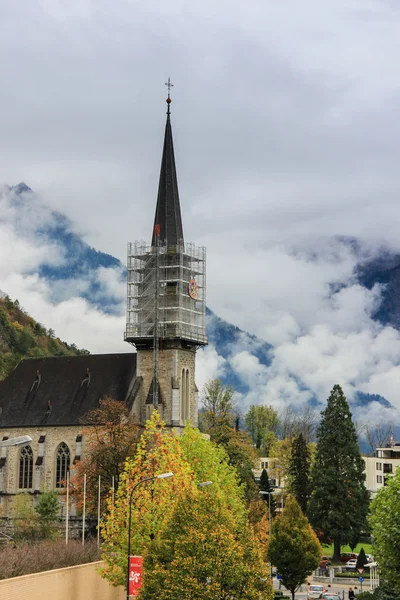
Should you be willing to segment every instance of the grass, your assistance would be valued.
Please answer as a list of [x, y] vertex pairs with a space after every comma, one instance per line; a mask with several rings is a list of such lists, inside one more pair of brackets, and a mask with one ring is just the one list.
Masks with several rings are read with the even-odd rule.
[[[354, 552], [358, 554], [363, 547], [366, 554], [373, 554], [372, 545], [367, 543], [359, 543], [353, 551], [348, 545], [341, 546], [341, 552]], [[329, 545], [323, 545], [324, 554], [330, 558], [333, 556], [334, 549], [333, 544]]]

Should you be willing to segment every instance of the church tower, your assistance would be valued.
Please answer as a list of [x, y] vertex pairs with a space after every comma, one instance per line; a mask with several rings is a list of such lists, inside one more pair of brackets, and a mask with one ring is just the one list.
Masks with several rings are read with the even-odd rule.
[[133, 407], [134, 412], [142, 425], [150, 416], [154, 408], [158, 409], [167, 426], [177, 428], [183, 427], [188, 419], [197, 426], [198, 395], [195, 380], [195, 360], [197, 348], [207, 344], [205, 319], [206, 303], [206, 249], [184, 241], [170, 115], [170, 79], [168, 82], [167, 116], [156, 209], [151, 244], [139, 241], [128, 244], [127, 276], [128, 280], [127, 325], [124, 339], [137, 348], [137, 381], [141, 383]]

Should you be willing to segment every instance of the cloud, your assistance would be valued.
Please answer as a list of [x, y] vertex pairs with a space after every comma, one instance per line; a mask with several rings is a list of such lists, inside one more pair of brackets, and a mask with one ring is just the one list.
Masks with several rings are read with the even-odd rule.
[[[165, 115], [163, 82], [171, 75], [173, 87], [172, 118], [185, 237], [208, 248], [208, 304], [218, 315], [274, 345], [269, 369], [261, 364], [243, 339], [226, 359], [251, 388], [243, 403], [266, 401], [299, 405], [315, 394], [322, 403], [333, 384], [341, 381], [351, 398], [355, 389], [383, 394], [398, 407], [399, 332], [378, 325], [370, 318], [380, 301], [383, 288], [361, 289], [354, 277], [355, 265], [376, 254], [382, 246], [399, 252], [398, 160], [400, 132], [398, 66], [398, 33], [400, 14], [397, 3], [378, 0], [318, 0], [240, 3], [216, 2], [187, 3], [177, 0], [137, 3], [73, 0], [67, 3], [23, 0], [1, 8], [0, 67], [3, 73], [0, 100], [0, 178], [5, 184], [25, 180], [51, 208], [66, 214], [90, 244], [125, 261], [126, 241], [150, 237], [156, 200]], [[38, 276], [38, 266], [45, 261], [61, 266], [66, 259], [58, 245], [36, 236], [38, 224], [51, 224], [52, 215], [36, 206], [19, 212], [11, 201], [0, 203], [1, 288], [21, 301], [28, 311], [67, 340], [99, 351], [122, 347], [124, 287], [118, 270], [109, 269], [49, 285]], [[225, 361], [211, 348], [199, 353], [199, 381], [223, 372]], [[82, 299], [94, 277], [100, 286], [92, 304]], [[114, 297], [118, 312], [114, 317], [103, 313], [104, 297]], [[358, 239], [358, 248], [345, 242], [344, 236]]]

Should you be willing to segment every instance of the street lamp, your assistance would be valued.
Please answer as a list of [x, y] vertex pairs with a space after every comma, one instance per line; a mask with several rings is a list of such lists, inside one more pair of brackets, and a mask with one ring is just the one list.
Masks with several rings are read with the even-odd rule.
[[0, 447], [10, 447], [23, 445], [32, 442], [32, 438], [28, 435], [23, 435], [25, 436], [20, 436], [1, 441], [0, 442]]
[[[264, 495], [268, 495], [268, 518], [269, 532], [269, 536], [271, 536], [271, 497], [272, 491], [265, 491], [261, 490], [263, 491], [259, 491], [259, 494]], [[270, 575], [272, 579], [272, 566], [270, 563]]]
[[131, 527], [131, 523], [132, 503], [133, 493], [137, 487], [143, 483], [157, 479], [163, 479], [171, 477], [175, 474], [171, 472], [162, 473], [162, 474], [149, 477], [143, 479], [138, 481], [133, 487], [130, 494], [129, 501], [129, 509], [128, 532], [128, 544], [127, 557], [128, 561], [127, 568], [127, 592], [126, 598], [129, 600], [129, 565], [130, 555], [131, 547], [130, 549]]

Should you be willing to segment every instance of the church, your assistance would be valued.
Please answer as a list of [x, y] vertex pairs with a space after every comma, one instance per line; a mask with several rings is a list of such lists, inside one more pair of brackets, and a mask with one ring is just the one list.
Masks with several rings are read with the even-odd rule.
[[155, 408], [159, 411], [167, 427], [180, 432], [188, 420], [197, 425], [198, 393], [195, 381], [196, 349], [207, 344], [205, 320], [206, 302], [206, 252], [204, 247], [198, 247], [184, 239], [172, 134], [170, 84], [168, 79], [167, 114], [154, 224], [149, 242], [139, 241], [128, 244], [127, 271], [127, 319], [125, 341], [133, 346], [136, 352], [69, 357], [23, 359], [11, 374], [0, 383], [0, 441], [28, 434], [33, 441], [21, 447], [0, 446], [0, 511], [5, 515], [10, 501], [17, 493], [27, 492], [34, 497], [44, 491], [63, 488], [68, 470], [85, 454], [85, 439], [82, 432], [85, 426], [85, 414], [99, 406], [101, 399], [107, 396], [124, 403], [142, 427]]

